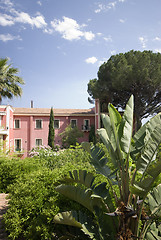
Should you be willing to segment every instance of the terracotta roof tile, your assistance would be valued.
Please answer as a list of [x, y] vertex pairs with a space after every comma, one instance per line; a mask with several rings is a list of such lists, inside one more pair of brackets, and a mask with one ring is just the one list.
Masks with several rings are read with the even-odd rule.
[[[93, 108], [91, 109], [53, 109], [54, 114], [55, 116], [59, 116], [64, 115], [64, 116], [77, 115], [91, 115], [89, 114], [93, 115], [95, 113]], [[18, 107], [14, 108], [14, 113], [12, 114], [17, 115], [50, 115], [50, 108], [16, 108]]]

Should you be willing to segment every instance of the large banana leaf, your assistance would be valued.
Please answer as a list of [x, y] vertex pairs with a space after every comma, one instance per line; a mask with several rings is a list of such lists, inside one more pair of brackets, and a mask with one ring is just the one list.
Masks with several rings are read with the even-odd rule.
[[97, 132], [101, 139], [105, 145], [110, 155], [111, 159], [112, 162], [115, 168], [119, 167], [118, 166], [118, 158], [116, 150], [117, 150], [115, 138], [114, 137], [112, 141], [109, 140], [108, 134], [107, 136], [107, 131], [103, 128], [100, 129], [98, 129]]
[[102, 208], [100, 207], [106, 208], [102, 198], [101, 197], [97, 195], [93, 195], [93, 193], [91, 189], [84, 190], [78, 187], [69, 185], [60, 185], [55, 188], [56, 190], [57, 191], [67, 197], [79, 203], [85, 207], [92, 212], [94, 212], [94, 207], [96, 206], [100, 208]]
[[161, 236], [160, 238], [158, 228], [155, 222], [153, 222], [150, 226], [146, 234], [146, 240], [161, 240]]
[[154, 188], [152, 192], [149, 193], [147, 197], [148, 201], [148, 203], [151, 213], [152, 216], [156, 216], [161, 217], [161, 184], [158, 185], [158, 186]]
[[112, 104], [109, 104], [108, 107], [109, 114], [110, 118], [111, 126], [112, 126], [115, 138], [116, 143], [117, 141], [117, 134], [119, 127], [119, 126], [121, 122], [121, 117], [120, 113], [116, 110]]
[[87, 187], [87, 188], [91, 188], [94, 194], [101, 196], [103, 198], [105, 198], [110, 197], [109, 190], [106, 188], [107, 182], [103, 182], [99, 184], [93, 184], [95, 178], [92, 173], [90, 173], [85, 170], [74, 170], [73, 172], [69, 172], [70, 176], [70, 178], [68, 178], [66, 177], [59, 182], [64, 183], [80, 183]]
[[136, 167], [137, 171], [141, 173], [144, 176], [146, 172], [147, 169], [153, 160], [155, 156], [158, 149], [159, 145], [161, 142], [161, 113], [159, 114], [158, 114], [149, 121], [147, 125], [146, 123], [146, 129], [145, 127], [146, 134], [144, 138], [144, 142], [145, 146], [142, 150], [141, 152], [141, 156], [138, 161], [137, 160]]
[[101, 118], [105, 129], [108, 137], [108, 143], [109, 145], [108, 147], [109, 151], [112, 146], [114, 152], [115, 150], [116, 152], [116, 143], [114, 134], [112, 124], [111, 126], [111, 121], [109, 116], [106, 114], [101, 114]]
[[80, 183], [87, 187], [88, 188], [92, 188], [93, 183], [95, 178], [92, 173], [90, 173], [85, 170], [74, 170], [73, 172], [69, 171], [70, 178], [65, 177], [61, 182], [70, 183]]
[[102, 174], [103, 175], [108, 178], [112, 178], [111, 174], [111, 170], [107, 165], [108, 160], [106, 156], [105, 158], [105, 154], [103, 150], [96, 146], [93, 146], [89, 148], [89, 143], [85, 142], [83, 144], [82, 142], [82, 147], [90, 153], [92, 158], [91, 157], [91, 162], [94, 166], [97, 172]]
[[[146, 235], [146, 239], [149, 240], [153, 240], [157, 239], [157, 240], [161, 239], [160, 234], [159, 236], [160, 229], [159, 229], [161, 225], [159, 223], [157, 220], [157, 219], [161, 219], [161, 184], [160, 184], [152, 190], [147, 196], [145, 203], [148, 207], [150, 211], [149, 215], [150, 217], [150, 218], [149, 222], [144, 223], [146, 224], [145, 230], [143, 233], [143, 235]], [[154, 221], [155, 219], [155, 223]]]
[[133, 143], [132, 141], [131, 151], [130, 153], [134, 161], [135, 159], [136, 161], [136, 158], [139, 152], [140, 154], [141, 152], [141, 151], [144, 146], [144, 139], [146, 135], [146, 127], [148, 123], [145, 124], [137, 131], [133, 137]]
[[131, 191], [132, 193], [144, 198], [145, 198], [151, 189], [152, 186], [154, 182], [160, 173], [161, 171], [161, 160], [157, 161], [159, 162], [152, 162], [154, 163], [148, 168], [146, 174], [147, 172], [147, 175], [139, 181], [134, 183], [133, 187], [132, 185], [131, 187]]
[[80, 228], [82, 228], [82, 224], [73, 217], [73, 215], [72, 211], [68, 211], [66, 212], [58, 213], [54, 218], [54, 222], [60, 224], [68, 225]]
[[72, 226], [80, 228], [84, 233], [92, 239], [95, 240], [97, 239], [98, 240], [100, 239], [101, 240], [101, 236], [100, 238], [99, 233], [98, 225], [96, 225], [93, 221], [93, 219], [88, 216], [80, 211], [79, 212], [75, 211], [69, 211], [65, 212], [59, 213], [54, 217], [54, 222], [58, 224], [60, 224]]
[[121, 122], [119, 129], [119, 137], [121, 145], [121, 147], [122, 151], [128, 154], [130, 150], [132, 134], [133, 130], [133, 112], [134, 104], [133, 95], [132, 95], [129, 100], [126, 106]]
[[[64, 212], [57, 214], [54, 218], [54, 222], [58, 224], [60, 224], [72, 226], [80, 228], [84, 233], [87, 236], [94, 240], [106, 240], [104, 239], [111, 240], [115, 240], [116, 234], [117, 222], [115, 221], [114, 223], [110, 218], [110, 217], [104, 214], [105, 215], [101, 215], [101, 218], [97, 219], [97, 220], [90, 217], [80, 211], [79, 212], [75, 211], [67, 211], [69, 212]], [[99, 223], [95, 223], [97, 222], [98, 219], [99, 221]]]
[[115, 141], [116, 149], [115, 153], [116, 153], [117, 164], [123, 168], [123, 157], [122, 153], [119, 138], [120, 140], [119, 132], [118, 134], [120, 126], [122, 119], [120, 113], [116, 110], [112, 104], [109, 104], [108, 107], [109, 114], [110, 118], [111, 124], [113, 131], [114, 138], [113, 141]]

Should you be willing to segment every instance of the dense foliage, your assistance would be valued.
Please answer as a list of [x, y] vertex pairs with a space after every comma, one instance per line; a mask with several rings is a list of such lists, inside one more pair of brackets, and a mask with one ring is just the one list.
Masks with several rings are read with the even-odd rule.
[[50, 114], [49, 127], [48, 140], [48, 144], [53, 150], [54, 148], [54, 140], [55, 136], [54, 123], [54, 117], [53, 108], [51, 108]]
[[[93, 167], [89, 164], [89, 154], [87, 153], [79, 146], [74, 149], [69, 149], [58, 152], [51, 156], [49, 155], [41, 155], [30, 158], [23, 159], [10, 159], [2, 157], [0, 159], [0, 185], [1, 191], [9, 192], [9, 208], [5, 216], [5, 223], [10, 239], [15, 239], [20, 238], [33, 240], [40, 239], [57, 239], [61, 234], [62, 229], [56, 224], [54, 224], [53, 219], [56, 214], [64, 209], [64, 207], [68, 210], [72, 208], [79, 210], [80, 208], [77, 204], [72, 201], [66, 201], [65, 197], [59, 195], [55, 190], [56, 184], [64, 175], [68, 175], [69, 170], [80, 169], [85, 169], [90, 172], [95, 172]], [[40, 152], [42, 152], [41, 148]]]
[[56, 155], [56, 151], [53, 151], [51, 147], [50, 146], [40, 145], [42, 146], [35, 147], [29, 152], [29, 156], [32, 157], [38, 156], [40, 159], [44, 159], [52, 157], [50, 158], [54, 159], [52, 158]]
[[79, 130], [77, 126], [73, 127], [70, 125], [68, 125], [65, 129], [60, 135], [62, 138], [62, 146], [65, 148], [69, 148], [71, 145], [76, 146], [76, 145], [78, 142], [79, 138], [83, 137], [83, 132]]
[[95, 131], [95, 126], [93, 125], [92, 124], [90, 129], [89, 136], [89, 142], [93, 142], [91, 143], [96, 144], [97, 141]]
[[24, 83], [23, 79], [21, 77], [17, 76], [18, 71], [19, 72], [17, 68], [12, 67], [10, 63], [8, 66], [8, 58], [1, 58], [0, 61], [0, 101], [2, 101], [2, 98], [5, 97], [9, 98], [9, 99], [13, 97], [14, 96], [21, 96], [22, 94], [22, 88], [20, 87], [20, 83], [22, 86]]
[[[161, 216], [161, 185], [155, 185], [161, 171], [161, 162], [159, 145], [161, 144], [161, 112], [154, 117], [136, 132], [132, 138], [133, 128], [133, 113], [134, 105], [133, 96], [131, 96], [127, 104], [123, 115], [121, 116], [118, 111], [114, 108], [112, 104], [108, 105], [109, 115], [102, 113], [102, 120], [105, 128], [98, 129], [98, 133], [109, 152], [109, 156], [106, 156], [100, 147], [92, 146], [88, 143], [83, 143], [84, 148], [91, 154], [91, 162], [99, 174], [105, 177], [108, 182], [94, 183], [95, 177], [90, 173], [81, 170], [70, 172], [70, 178], [64, 179], [64, 183], [57, 186], [56, 190], [68, 198], [74, 200], [88, 209], [93, 215], [90, 216], [81, 211], [64, 211], [58, 214], [54, 218], [55, 223], [66, 225], [71, 225], [78, 228], [91, 239], [96, 240], [132, 240], [136, 239], [157, 240], [161, 239], [161, 226], [160, 222]], [[66, 232], [64, 232], [64, 239], [71, 239]], [[71, 185], [71, 183], [78, 183], [84, 187], [83, 189], [79, 186]]]
[[142, 52], [133, 50], [126, 53], [122, 53], [115, 55], [111, 56], [109, 60], [101, 65], [98, 72], [98, 78], [90, 80], [88, 84], [88, 92], [90, 96], [94, 99], [100, 99], [102, 111], [103, 112], [107, 109], [108, 103], [112, 103], [116, 108], [120, 107], [124, 109], [127, 102], [132, 93], [134, 95], [135, 107], [134, 111], [137, 122], [139, 127], [140, 120], [153, 114], [161, 111], [161, 53], [154, 53], [151, 51], [144, 51]]
[[29, 174], [34, 171], [36, 171], [42, 167], [38, 159], [33, 160], [29, 158], [24, 160], [17, 158], [11, 158], [3, 156], [0, 156], [0, 192], [6, 192], [9, 185], [15, 183], [20, 177], [26, 175], [24, 174]]
[[4, 217], [6, 228], [11, 240], [21, 239], [32, 240], [43, 239], [53, 240], [69, 239], [86, 240], [90, 239], [101, 240], [110, 239], [129, 240], [136, 239], [157, 240], [161, 239], [161, 227], [160, 223], [161, 215], [161, 188], [159, 175], [161, 171], [161, 152], [159, 146], [161, 142], [161, 114], [157, 115], [148, 122], [132, 137], [133, 127], [133, 97], [131, 97], [122, 117], [111, 103], [109, 106], [109, 115], [102, 114], [102, 119], [105, 129], [98, 130], [98, 133], [104, 143], [95, 145], [88, 143], [82, 143], [83, 148], [77, 145], [71, 148], [53, 152], [50, 147], [39, 147], [31, 152], [32, 156], [31, 158], [22, 159], [0, 156], [0, 189], [5, 192], [9, 192], [9, 207], [7, 212]]

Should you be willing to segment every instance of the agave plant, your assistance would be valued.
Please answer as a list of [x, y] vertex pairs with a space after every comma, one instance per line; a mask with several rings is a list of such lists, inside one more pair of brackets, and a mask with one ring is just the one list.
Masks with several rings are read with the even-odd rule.
[[[92, 174], [82, 170], [78, 171], [70, 172], [70, 177], [64, 179], [64, 183], [55, 188], [58, 192], [79, 203], [89, 210], [93, 214], [88, 214], [88, 212], [78, 212], [73, 211], [60, 213], [54, 217], [54, 222], [61, 224], [73, 226], [81, 229], [88, 238], [97, 240], [114, 239], [126, 240], [139, 239], [146, 239], [148, 240], [161, 239], [159, 221], [161, 218], [161, 184], [153, 189], [154, 184], [161, 171], [161, 159], [156, 157], [161, 139], [161, 113], [152, 118], [133, 135], [134, 130], [133, 125], [134, 121], [133, 116], [134, 101], [132, 95], [127, 104], [123, 116], [114, 108], [112, 104], [108, 105], [109, 114], [102, 114], [102, 120], [104, 127], [98, 130], [98, 133], [109, 153], [109, 157], [106, 157], [103, 151], [98, 146], [92, 146], [88, 143], [81, 144], [91, 155], [91, 162], [94, 166], [98, 174], [101, 174], [106, 177], [107, 181], [98, 184], [94, 184], [94, 178]], [[77, 183], [77, 185], [73, 185], [70, 183]], [[81, 183], [84, 187], [80, 187]]]

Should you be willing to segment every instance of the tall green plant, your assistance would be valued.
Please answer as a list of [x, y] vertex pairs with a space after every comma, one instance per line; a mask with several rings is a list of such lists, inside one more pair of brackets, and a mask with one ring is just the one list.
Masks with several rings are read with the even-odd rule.
[[96, 140], [95, 127], [96, 126], [92, 125], [91, 126], [89, 134], [89, 142], [93, 142], [93, 144], [96, 144]]
[[161, 159], [155, 157], [161, 140], [161, 113], [154, 117], [136, 132], [132, 138], [133, 126], [133, 120], [134, 100], [132, 95], [126, 106], [123, 116], [122, 117], [112, 104], [108, 104], [109, 115], [102, 114], [102, 120], [105, 127], [97, 131], [109, 153], [109, 158], [105, 157], [104, 153], [100, 148], [93, 146], [91, 147], [89, 143], [82, 143], [83, 147], [91, 154], [91, 162], [96, 169], [97, 173], [105, 176], [109, 184], [103, 183], [95, 186], [94, 179], [91, 174], [81, 171], [74, 171], [71, 175], [71, 179], [65, 179], [66, 184], [70, 182], [82, 184], [86, 187], [86, 191], [78, 186], [65, 185], [63, 184], [56, 187], [57, 191], [85, 206], [93, 214], [90, 223], [84, 219], [77, 217], [71, 213], [65, 213], [55, 216], [54, 221], [61, 224], [69, 224], [68, 220], [70, 219], [70, 225], [76, 226], [75, 221], [81, 230], [92, 239], [100, 240], [111, 239], [115, 240], [117, 239], [121, 240], [146, 239], [150, 240], [161, 239], [159, 222], [155, 222], [161, 218], [161, 205], [159, 199], [161, 195], [161, 188], [153, 189], [154, 182], [161, 172]]
[[54, 117], [53, 108], [51, 107], [50, 115], [49, 128], [48, 140], [48, 144], [53, 150], [54, 148], [54, 140], [55, 136], [54, 123]]
[[79, 130], [77, 126], [75, 127], [70, 126], [72, 125], [68, 125], [65, 129], [60, 135], [62, 138], [62, 146], [65, 148], [69, 148], [71, 145], [76, 146], [77, 142], [78, 144], [78, 139], [82, 137], [83, 137], [83, 132], [80, 130]]

